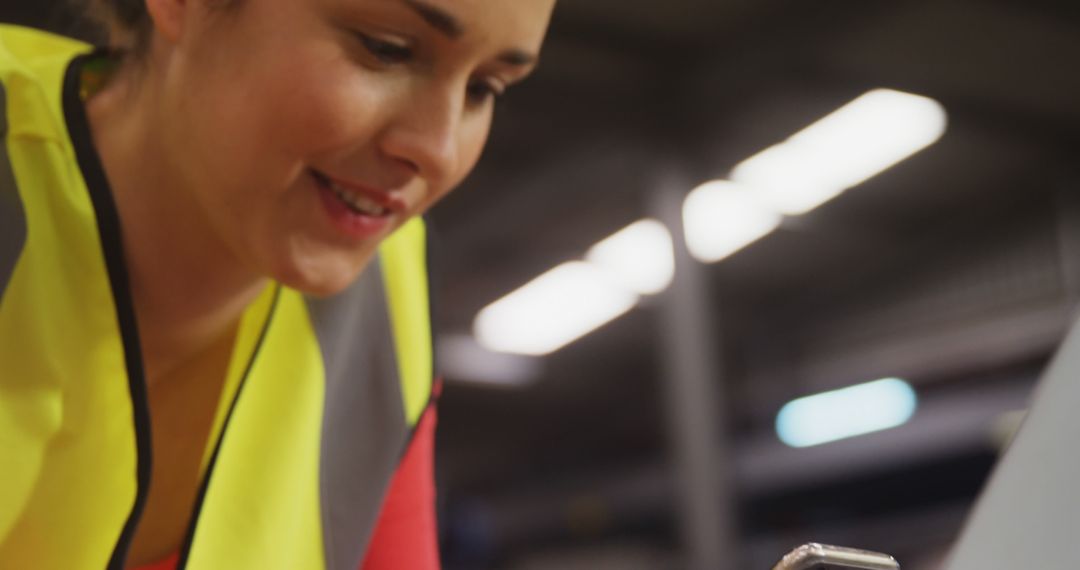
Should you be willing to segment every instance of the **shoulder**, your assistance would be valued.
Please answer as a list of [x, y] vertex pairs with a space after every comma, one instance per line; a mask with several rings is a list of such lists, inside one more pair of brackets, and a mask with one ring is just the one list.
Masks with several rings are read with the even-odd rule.
[[49, 228], [85, 223], [88, 210], [84, 193], [63, 191], [79, 185], [78, 168], [63, 109], [64, 84], [68, 69], [75, 57], [91, 49], [89, 45], [34, 29], [0, 24], [0, 293], [4, 292], [9, 277], [31, 235], [49, 235]]
[[28, 137], [55, 139], [66, 139], [61, 102], [65, 72], [73, 58], [92, 49], [88, 44], [46, 32], [30, 28], [0, 24], [0, 96], [5, 104], [0, 110], [4, 114], [5, 138]]
[[33, 66], [36, 62], [56, 56], [68, 58], [77, 53], [89, 50], [91, 46], [83, 42], [36, 29], [20, 26], [0, 23], [0, 65], [5, 65], [13, 61], [19, 61], [28, 66]]

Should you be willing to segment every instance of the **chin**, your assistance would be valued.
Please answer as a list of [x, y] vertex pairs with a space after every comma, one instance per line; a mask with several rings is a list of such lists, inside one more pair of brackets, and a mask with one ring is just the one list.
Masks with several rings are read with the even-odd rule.
[[371, 263], [375, 255], [368, 255], [363, 260], [347, 259], [337, 259], [297, 260], [291, 263], [281, 263], [271, 275], [275, 280], [292, 289], [320, 298], [333, 296], [347, 289]]

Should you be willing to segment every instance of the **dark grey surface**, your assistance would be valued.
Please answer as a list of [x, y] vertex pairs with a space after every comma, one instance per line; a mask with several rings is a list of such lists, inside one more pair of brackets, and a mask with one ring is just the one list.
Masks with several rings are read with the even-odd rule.
[[25, 242], [27, 229], [25, 215], [7, 148], [9, 129], [7, 118], [7, 100], [5, 87], [0, 83], [0, 195], [0, 301], [2, 298]]

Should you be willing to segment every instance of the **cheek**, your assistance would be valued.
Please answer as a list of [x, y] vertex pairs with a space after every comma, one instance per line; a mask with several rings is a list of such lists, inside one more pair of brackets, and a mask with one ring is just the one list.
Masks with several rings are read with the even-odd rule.
[[283, 132], [289, 128], [290, 115], [281, 111], [296, 96], [277, 82], [254, 69], [227, 80], [214, 76], [187, 81], [188, 85], [199, 85], [185, 99], [181, 112], [177, 113], [180, 144], [172, 144], [186, 171], [202, 179], [194, 186], [210, 192], [222, 191], [225, 187], [246, 187], [280, 178], [285, 157]]
[[[354, 148], [358, 142], [370, 138], [376, 123], [377, 110], [384, 107], [380, 81], [351, 63], [333, 42], [312, 42], [291, 47], [282, 54], [245, 60], [239, 73], [218, 74], [216, 101], [207, 101], [205, 106], [220, 111], [210, 122], [217, 122], [221, 131], [229, 130], [229, 137], [236, 140], [230, 161], [237, 166], [252, 165], [266, 171], [275, 171], [277, 176], [295, 176], [297, 167], [302, 163], [337, 149]], [[223, 142], [210, 140], [208, 144], [220, 146]]]
[[307, 61], [301, 60], [295, 67], [277, 70], [276, 84], [267, 95], [269, 99], [263, 121], [272, 132], [262, 133], [262, 137], [276, 141], [292, 160], [304, 162], [330, 154], [347, 154], [372, 139], [378, 127], [378, 110], [386, 105], [381, 102], [384, 98], [375, 83], [354, 68], [334, 62], [321, 62], [317, 57]]

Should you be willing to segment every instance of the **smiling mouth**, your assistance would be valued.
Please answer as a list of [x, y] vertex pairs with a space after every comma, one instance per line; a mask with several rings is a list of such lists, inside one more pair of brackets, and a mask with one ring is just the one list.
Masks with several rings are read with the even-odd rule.
[[351, 211], [357, 214], [374, 217], [385, 217], [390, 214], [391, 210], [359, 192], [344, 188], [325, 175], [315, 170], [309, 170], [318, 185], [328, 190]]

